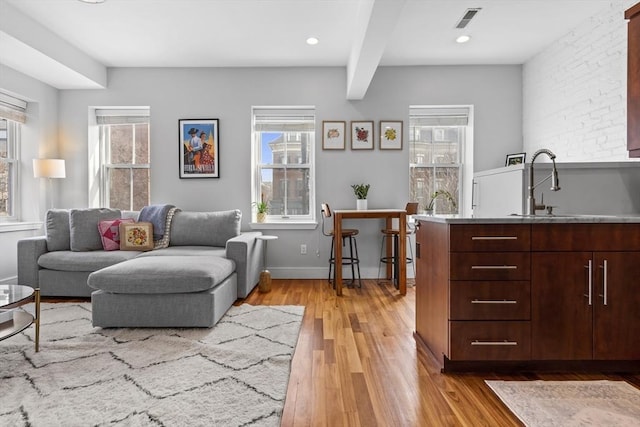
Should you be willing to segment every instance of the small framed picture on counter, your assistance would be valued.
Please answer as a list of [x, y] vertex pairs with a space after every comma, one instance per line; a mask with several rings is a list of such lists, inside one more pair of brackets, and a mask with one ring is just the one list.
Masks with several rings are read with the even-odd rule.
[[514, 154], [508, 154], [506, 157], [505, 166], [509, 166], [522, 164], [525, 163], [526, 153], [518, 153]]

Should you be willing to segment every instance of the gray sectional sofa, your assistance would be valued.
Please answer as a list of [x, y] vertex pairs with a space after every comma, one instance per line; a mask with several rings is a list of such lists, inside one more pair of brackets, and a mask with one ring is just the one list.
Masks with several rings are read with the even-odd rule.
[[237, 299], [246, 297], [258, 283], [262, 256], [262, 242], [256, 238], [261, 232], [240, 232], [241, 214], [239, 210], [212, 212], [199, 212], [175, 211], [167, 231], [168, 247], [143, 252], [139, 251], [103, 251], [97, 226], [100, 220], [124, 217], [137, 219], [137, 212], [124, 212], [108, 209], [60, 209], [47, 211], [44, 236], [23, 239], [18, 242], [18, 283], [40, 288], [42, 296], [92, 297], [93, 326], [111, 327], [212, 327]]

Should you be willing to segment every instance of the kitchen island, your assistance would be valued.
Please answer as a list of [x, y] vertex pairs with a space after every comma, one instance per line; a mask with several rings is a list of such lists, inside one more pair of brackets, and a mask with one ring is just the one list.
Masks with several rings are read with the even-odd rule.
[[417, 215], [416, 327], [415, 337], [419, 347], [432, 353], [445, 371], [597, 370], [601, 372], [640, 371], [640, 270], [640, 216], [553, 215], [515, 216], [495, 218], [444, 217]]

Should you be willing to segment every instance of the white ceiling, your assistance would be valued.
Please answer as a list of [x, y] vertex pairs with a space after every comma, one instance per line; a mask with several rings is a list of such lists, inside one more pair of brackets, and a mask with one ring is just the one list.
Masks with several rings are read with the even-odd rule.
[[[26, 17], [28, 26], [42, 26], [44, 31], [25, 34], [0, 17], [0, 62], [29, 75], [39, 74], [39, 78], [61, 88], [92, 87], [81, 67], [73, 67], [74, 59], [53, 58], [72, 71], [69, 76], [56, 77], [55, 66], [39, 64], [32, 56], [48, 56], [39, 44], [48, 42], [37, 38], [52, 38], [70, 45], [76, 53], [104, 67], [239, 67], [278, 66], [345, 66], [355, 79], [372, 75], [378, 65], [387, 66], [447, 64], [522, 64], [573, 28], [619, 0], [126, 0], [107, 0], [102, 4], [86, 4], [76, 0], [0, 0], [0, 14], [13, 11]], [[454, 28], [467, 8], [483, 8], [464, 31]], [[455, 38], [463, 32], [472, 36], [471, 42], [463, 45], [455, 43]], [[309, 46], [304, 42], [311, 35], [321, 40], [317, 46]]]

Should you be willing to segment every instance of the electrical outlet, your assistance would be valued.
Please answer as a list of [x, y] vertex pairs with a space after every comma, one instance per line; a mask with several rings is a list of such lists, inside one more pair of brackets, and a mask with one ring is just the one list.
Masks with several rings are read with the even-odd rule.
[[300, 247], [300, 253], [304, 255], [308, 254], [307, 253], [307, 245], [305, 244], [301, 244]]

